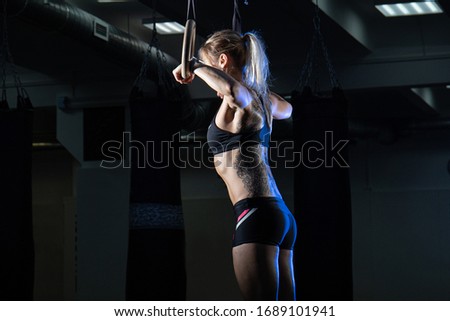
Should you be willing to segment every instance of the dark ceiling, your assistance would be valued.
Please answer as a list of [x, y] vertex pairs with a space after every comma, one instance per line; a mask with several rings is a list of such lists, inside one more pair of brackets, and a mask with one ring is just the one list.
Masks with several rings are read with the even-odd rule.
[[[450, 19], [447, 14], [393, 18], [386, 18], [374, 8], [373, 1], [353, 0], [319, 0], [322, 31], [340, 82], [346, 91], [351, 104], [350, 115], [356, 118], [392, 119], [441, 118], [450, 117], [450, 89], [445, 88], [450, 81]], [[129, 64], [128, 60], [107, 55], [63, 30], [49, 30], [29, 14], [25, 18], [19, 9], [10, 15], [10, 39], [12, 50], [17, 62], [32, 79], [43, 77], [64, 82], [74, 77], [78, 79], [123, 79], [137, 74], [139, 66]], [[248, 0], [248, 6], [239, 1], [244, 31], [255, 30], [261, 33], [266, 42], [274, 79], [273, 89], [283, 94], [288, 94], [294, 89], [312, 39], [315, 6], [310, 0]], [[184, 24], [186, 18], [187, 0], [158, 1], [150, 0], [138, 0], [113, 3], [100, 3], [95, 0], [65, 0], [70, 4], [122, 30], [127, 34], [148, 43], [151, 38], [151, 31], [142, 26], [142, 19], [152, 17], [154, 3], [158, 15]], [[198, 42], [214, 31], [230, 27], [233, 13], [233, 1], [196, 0]], [[161, 36], [159, 38], [162, 49], [176, 60], [180, 58], [182, 35]], [[200, 85], [193, 89], [193, 97], [212, 97], [212, 93]], [[323, 88], [328, 86], [327, 78], [323, 77]], [[441, 1], [442, 7], [447, 8], [449, 1]], [[61, 0], [49, 0], [49, 2], [65, 3]]]

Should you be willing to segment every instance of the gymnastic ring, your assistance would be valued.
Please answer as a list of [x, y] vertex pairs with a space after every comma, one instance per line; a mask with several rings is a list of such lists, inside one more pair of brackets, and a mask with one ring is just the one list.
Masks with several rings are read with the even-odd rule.
[[181, 70], [181, 75], [183, 79], [188, 78], [191, 72], [189, 66], [190, 61], [193, 57], [195, 48], [196, 28], [196, 22], [192, 19], [188, 19], [186, 22], [184, 35], [183, 42], [181, 62], [182, 67]]

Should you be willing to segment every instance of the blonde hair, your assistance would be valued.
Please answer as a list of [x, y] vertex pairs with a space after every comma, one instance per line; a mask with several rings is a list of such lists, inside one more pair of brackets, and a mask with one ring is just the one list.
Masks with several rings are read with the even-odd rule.
[[265, 52], [265, 46], [262, 40], [256, 32], [248, 32], [243, 35], [231, 30], [222, 30], [211, 35], [205, 43], [199, 50], [200, 58], [206, 56], [216, 62], [221, 54], [228, 54], [233, 60], [237, 69], [241, 70], [243, 83], [253, 90], [266, 102], [268, 101], [269, 88], [268, 81], [270, 75], [268, 58]]

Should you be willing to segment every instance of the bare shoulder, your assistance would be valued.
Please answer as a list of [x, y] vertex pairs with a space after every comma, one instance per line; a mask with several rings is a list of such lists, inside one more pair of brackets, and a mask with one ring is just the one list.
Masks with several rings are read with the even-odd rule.
[[274, 119], [286, 119], [290, 117], [292, 112], [292, 105], [287, 101], [276, 93], [270, 92], [269, 98], [271, 103], [271, 107], [272, 113]]

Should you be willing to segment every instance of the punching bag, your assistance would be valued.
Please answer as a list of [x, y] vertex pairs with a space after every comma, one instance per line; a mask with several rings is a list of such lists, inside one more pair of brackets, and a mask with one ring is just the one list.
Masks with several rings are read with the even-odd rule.
[[293, 110], [295, 151], [301, 154], [301, 164], [294, 170], [295, 212], [299, 229], [296, 250], [296, 276], [299, 300], [352, 300], [352, 231], [348, 152], [348, 128], [346, 114], [346, 101], [341, 89], [334, 89], [331, 97], [317, 97], [307, 86], [302, 92], [294, 92], [292, 98]]
[[[8, 44], [7, 1], [2, 1], [1, 30], [0, 62], [3, 77], [2, 88], [2, 95], [0, 105], [0, 196], [0, 253], [1, 257], [0, 270], [0, 300], [32, 300], [34, 284], [34, 251], [32, 209], [32, 153], [33, 107], [27, 93], [22, 84]], [[6, 77], [8, 73], [6, 69], [11, 69], [17, 93], [17, 109], [10, 109], [7, 99]]]
[[31, 172], [33, 111], [26, 109], [13, 109], [3, 108], [0, 112], [0, 139], [1, 143], [0, 172], [0, 204], [1, 208], [0, 241], [1, 262], [0, 275], [0, 300], [32, 300], [34, 283], [34, 249], [32, 219], [32, 189]]
[[[331, 63], [320, 28], [319, 9], [317, 5], [315, 8], [313, 40], [300, 79], [300, 90], [295, 90], [292, 94], [294, 141], [294, 149], [301, 157], [301, 161], [294, 171], [294, 203], [298, 229], [298, 236], [294, 255], [297, 286], [297, 299], [302, 300], [353, 300], [352, 263], [352, 233], [351, 194], [349, 177], [347, 101], [337, 79], [335, 71]], [[330, 94], [326, 95], [319, 88], [320, 67], [319, 60], [320, 56], [324, 58], [332, 89]]]
[[184, 223], [181, 203], [180, 172], [177, 166], [178, 146], [175, 139], [181, 130], [182, 101], [164, 64], [161, 51], [156, 46], [158, 61], [158, 82], [148, 80], [147, 73], [150, 63], [149, 54], [145, 59], [139, 76], [132, 90], [130, 97], [131, 137], [129, 144], [131, 171], [129, 237], [127, 270], [126, 299], [151, 301], [160, 300], [186, 300], [185, 244]]

